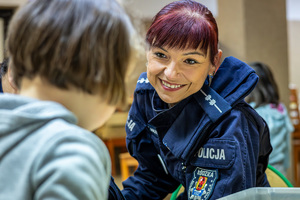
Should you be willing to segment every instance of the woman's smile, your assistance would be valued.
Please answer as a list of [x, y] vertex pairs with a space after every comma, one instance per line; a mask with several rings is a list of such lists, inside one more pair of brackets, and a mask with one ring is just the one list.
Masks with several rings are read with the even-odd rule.
[[166, 90], [171, 91], [175, 91], [179, 90], [183, 87], [186, 85], [184, 85], [171, 83], [164, 80], [159, 79], [163, 88]]

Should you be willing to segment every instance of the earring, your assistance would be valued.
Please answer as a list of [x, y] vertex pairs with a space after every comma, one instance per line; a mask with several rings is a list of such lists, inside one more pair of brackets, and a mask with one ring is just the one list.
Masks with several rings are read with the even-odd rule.
[[148, 62], [147, 61], [145, 65], [146, 65], [147, 68], [148, 66]]
[[211, 85], [213, 77], [214, 77], [215, 73], [214, 71], [212, 75], [211, 73], [209, 76], [209, 87]]

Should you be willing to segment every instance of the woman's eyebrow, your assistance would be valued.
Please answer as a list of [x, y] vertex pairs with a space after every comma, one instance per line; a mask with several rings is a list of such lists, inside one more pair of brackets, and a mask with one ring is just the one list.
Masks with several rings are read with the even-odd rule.
[[160, 49], [166, 52], [168, 52], [168, 51], [161, 47], [159, 47]]
[[[192, 51], [194, 52], [188, 52], [183, 54], [184, 56], [189, 55], [196, 55], [194, 54], [201, 56], [206, 57], [205, 54], [201, 53], [197, 51]], [[166, 52], [169, 52], [167, 50], [161, 47], [157, 47]]]
[[206, 56], [202, 53], [195, 51], [193, 52], [189, 52], [182, 54], [185, 55], [195, 55], [193, 54], [199, 55], [204, 57]]

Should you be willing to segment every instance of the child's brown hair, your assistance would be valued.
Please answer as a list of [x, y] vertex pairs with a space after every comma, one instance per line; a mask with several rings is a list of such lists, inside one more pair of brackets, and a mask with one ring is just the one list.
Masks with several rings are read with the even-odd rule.
[[125, 82], [125, 75], [132, 58], [132, 36], [134, 31], [131, 23], [124, 11], [115, 1], [101, 0], [33, 0], [23, 6], [26, 6], [15, 14], [10, 23], [7, 42], [7, 47], [10, 57], [12, 70], [17, 87], [20, 87], [22, 79], [25, 77], [31, 79], [40, 76], [44, 80], [57, 87], [63, 89], [76, 88], [90, 94], [98, 94], [102, 96], [104, 100], [111, 105], [115, 105], [126, 101]]

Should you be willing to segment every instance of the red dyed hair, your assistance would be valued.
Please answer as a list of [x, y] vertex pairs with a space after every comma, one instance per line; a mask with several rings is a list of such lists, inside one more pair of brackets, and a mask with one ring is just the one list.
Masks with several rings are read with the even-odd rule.
[[177, 48], [181, 49], [190, 48], [197, 49], [199, 48], [204, 51], [207, 56], [207, 50], [209, 49], [211, 63], [215, 64], [214, 61], [214, 57], [218, 51], [218, 29], [216, 21], [212, 14], [205, 5], [191, 0], [182, 0], [173, 2], [167, 5], [159, 11], [153, 19], [152, 23], [146, 35], [146, 41], [150, 46], [154, 46], [158, 47], [167, 46], [170, 48]]

